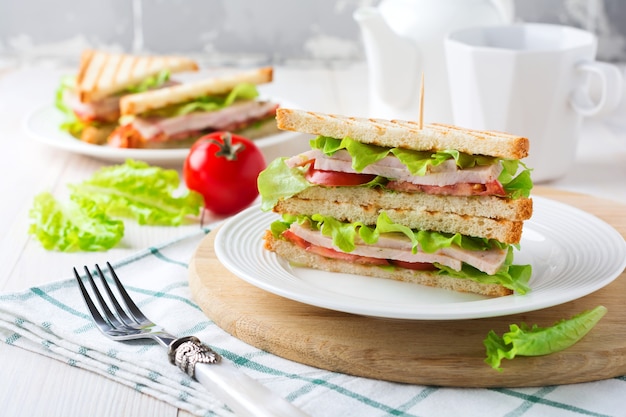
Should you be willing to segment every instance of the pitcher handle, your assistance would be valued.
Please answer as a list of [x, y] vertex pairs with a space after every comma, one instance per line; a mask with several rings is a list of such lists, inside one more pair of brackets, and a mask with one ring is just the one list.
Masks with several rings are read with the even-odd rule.
[[581, 73], [582, 79], [586, 79], [585, 75], [594, 76], [598, 79], [600, 86], [600, 91], [599, 98], [595, 99], [590, 95], [588, 83], [584, 82], [571, 93], [569, 101], [573, 108], [580, 114], [584, 116], [594, 116], [607, 113], [615, 109], [622, 99], [623, 91], [623, 78], [621, 73], [618, 68], [614, 65], [602, 62], [592, 61], [584, 61], [576, 64], [576, 71]]

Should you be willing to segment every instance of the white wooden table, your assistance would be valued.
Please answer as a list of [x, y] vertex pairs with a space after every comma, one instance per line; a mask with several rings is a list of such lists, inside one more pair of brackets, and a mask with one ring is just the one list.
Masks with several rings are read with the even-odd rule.
[[[36, 106], [50, 102], [59, 76], [69, 71], [49, 68], [4, 68], [0, 67], [0, 292], [5, 293], [71, 277], [71, 268], [77, 265], [92, 264], [101, 260], [103, 254], [47, 252], [28, 235], [28, 213], [34, 196], [43, 191], [52, 191], [56, 196], [66, 193], [66, 184], [80, 182], [106, 163], [91, 158], [46, 147], [26, 135], [22, 128], [23, 118]], [[190, 415], [174, 407], [92, 373], [5, 344], [0, 342], [0, 415], [15, 416], [153, 416]], [[367, 115], [367, 72], [363, 64], [333, 69], [276, 67], [275, 82], [263, 89], [266, 94], [287, 99], [302, 108], [351, 115]], [[626, 127], [622, 129], [595, 121], [586, 121], [576, 164], [566, 177], [549, 185], [558, 188], [611, 199], [626, 205]], [[191, 225], [177, 228], [133, 227], [129, 222], [125, 238], [126, 246], [109, 251], [110, 259], [118, 259], [158, 242], [189, 233]], [[292, 154], [307, 144], [284, 145], [265, 151], [269, 159], [282, 154]]]

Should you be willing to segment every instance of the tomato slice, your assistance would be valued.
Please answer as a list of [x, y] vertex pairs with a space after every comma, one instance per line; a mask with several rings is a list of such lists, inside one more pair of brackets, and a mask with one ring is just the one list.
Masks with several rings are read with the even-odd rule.
[[427, 194], [438, 195], [473, 196], [488, 196], [492, 195], [499, 196], [506, 196], [506, 193], [501, 183], [496, 179], [485, 184], [471, 183], [459, 183], [451, 185], [441, 186], [423, 185], [415, 184], [405, 181], [391, 181], [385, 186], [391, 190], [406, 192], [422, 192]]
[[423, 270], [427, 271], [432, 270], [437, 270], [433, 263], [415, 262], [411, 262], [395, 260], [390, 260], [390, 263], [396, 266], [407, 269], [416, 270]]
[[370, 174], [350, 173], [321, 170], [316, 169], [311, 166], [307, 172], [306, 178], [310, 183], [327, 186], [355, 186], [364, 184], [370, 182], [377, 176]]
[[304, 249], [307, 249], [311, 244], [291, 231], [291, 230], [288, 229], [281, 233], [283, 237], [292, 243]]

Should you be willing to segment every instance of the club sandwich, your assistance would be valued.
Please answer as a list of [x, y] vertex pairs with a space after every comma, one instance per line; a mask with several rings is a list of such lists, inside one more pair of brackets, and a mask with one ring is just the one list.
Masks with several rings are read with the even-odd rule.
[[183, 83], [168, 87], [125, 96], [120, 101], [121, 114], [120, 125], [109, 137], [108, 144], [115, 147], [131, 148], [179, 147], [188, 145], [202, 135], [215, 131], [229, 131], [254, 139], [276, 131], [274, 119], [278, 104], [271, 101], [259, 99], [258, 85], [271, 82], [273, 78], [273, 70], [270, 66], [263, 68], [241, 71]]
[[520, 160], [528, 155], [529, 143], [527, 138], [499, 132], [472, 130], [444, 124], [428, 124], [421, 126], [416, 122], [359, 118], [292, 109], [278, 108], [276, 118], [278, 128], [314, 135], [310, 142], [311, 150], [295, 156], [275, 159], [258, 178], [262, 210], [275, 212], [282, 215], [264, 235], [265, 247], [294, 264], [328, 271], [349, 273], [396, 280], [489, 296], [501, 296], [527, 292], [531, 269], [530, 265], [514, 265], [514, 253], [519, 248], [524, 222], [532, 216], [531, 181], [530, 172]]

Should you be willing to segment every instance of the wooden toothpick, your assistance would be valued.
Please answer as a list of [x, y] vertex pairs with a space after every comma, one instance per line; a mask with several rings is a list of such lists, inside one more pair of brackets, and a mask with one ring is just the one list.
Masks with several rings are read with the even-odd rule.
[[422, 129], [423, 127], [424, 96], [424, 74], [422, 71], [421, 80], [420, 92], [419, 105], [419, 129]]

